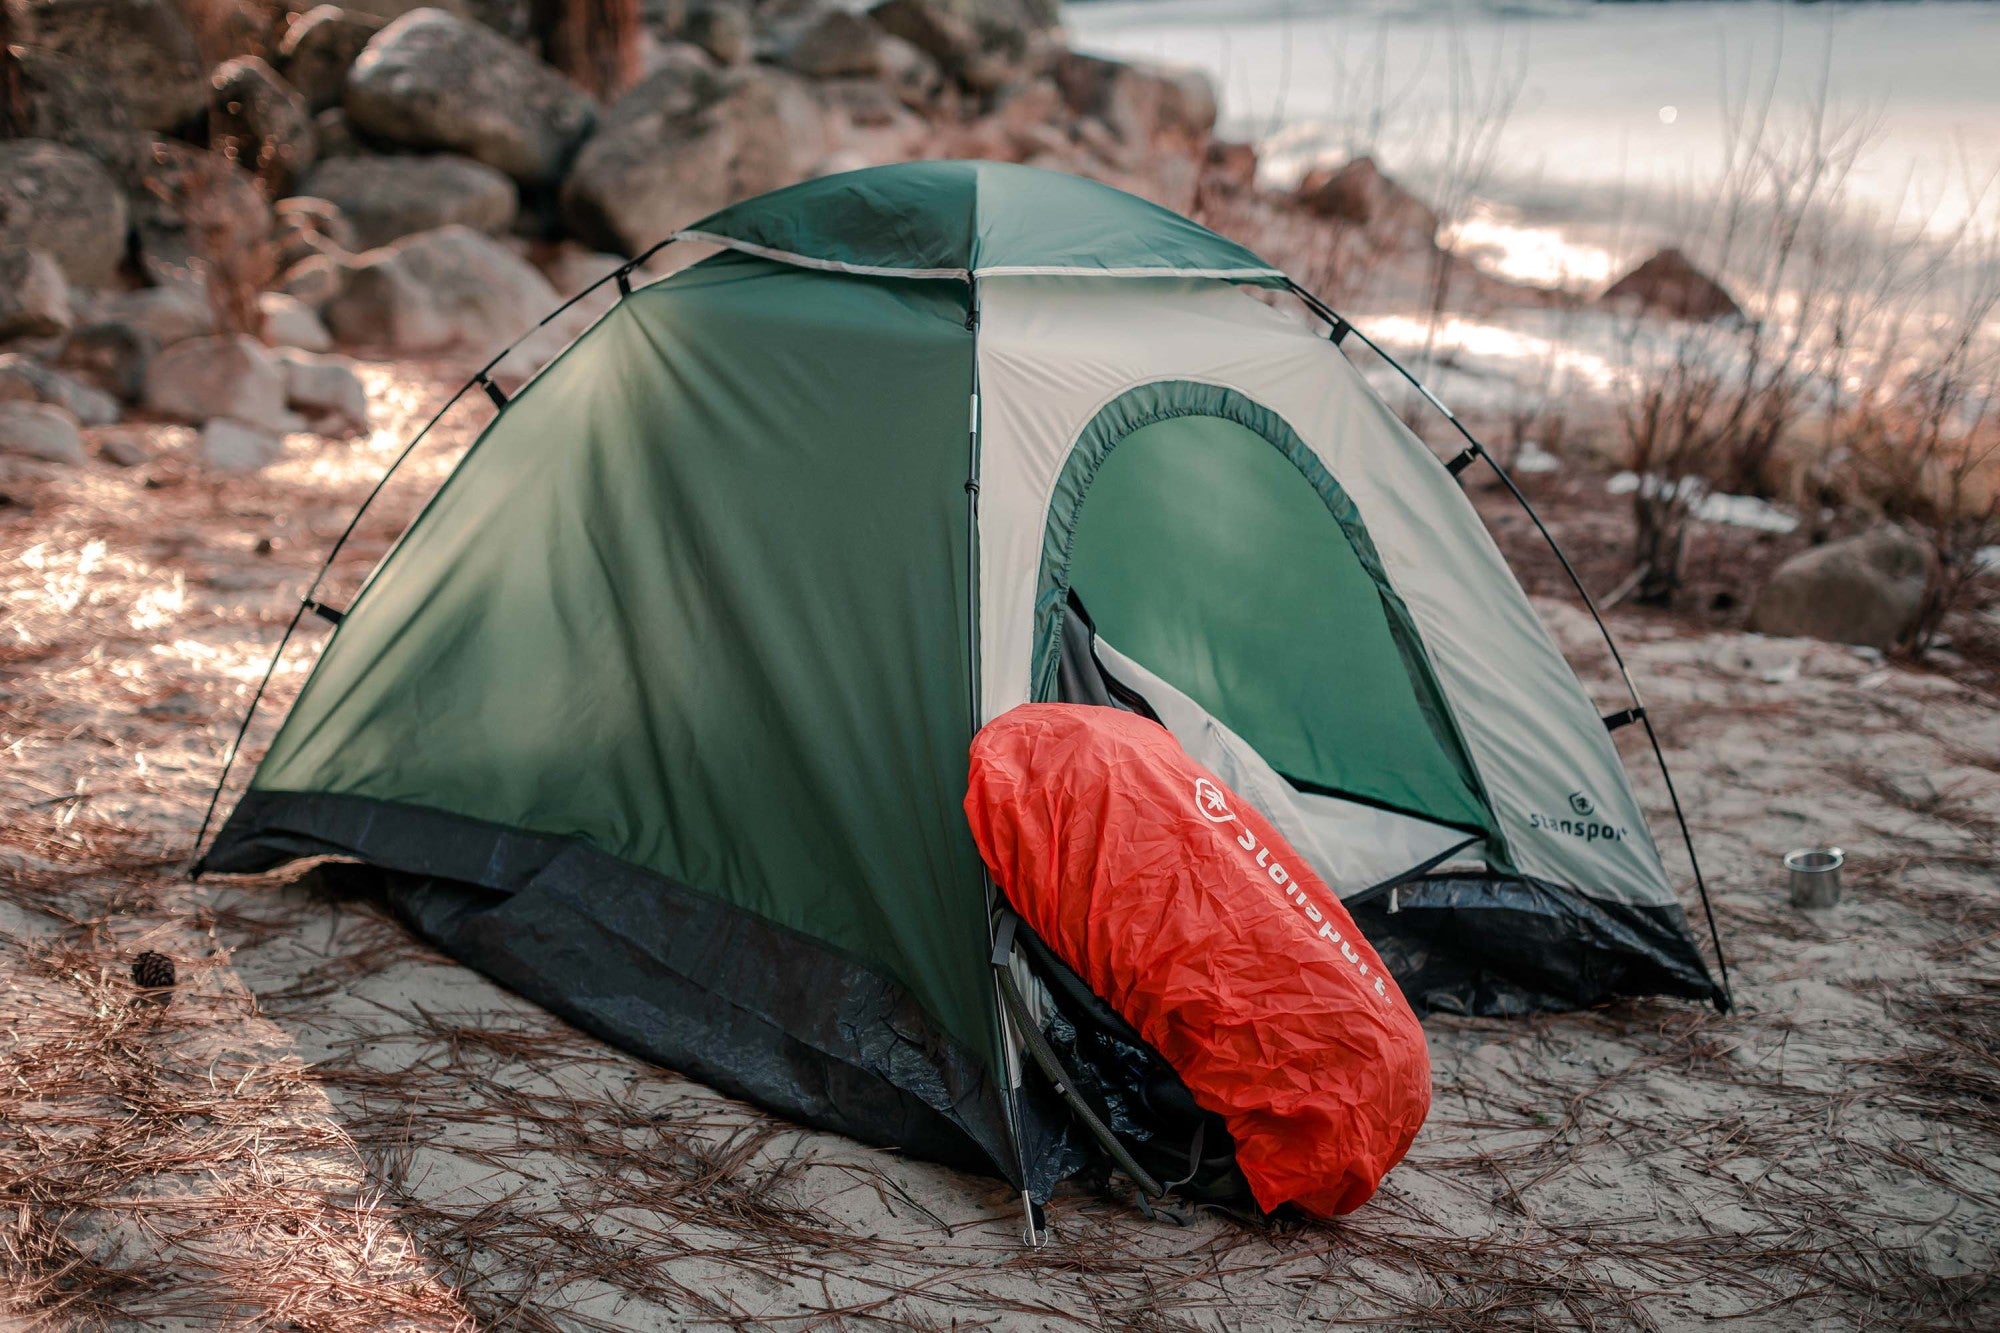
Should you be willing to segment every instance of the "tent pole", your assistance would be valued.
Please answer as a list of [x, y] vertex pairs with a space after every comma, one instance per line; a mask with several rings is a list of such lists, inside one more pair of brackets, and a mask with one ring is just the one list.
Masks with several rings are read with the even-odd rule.
[[[972, 333], [972, 387], [966, 401], [966, 718], [976, 736], [980, 730], [980, 447], [980, 281], [977, 274], [967, 274], [966, 331]], [[1048, 1244], [1048, 1233], [1028, 1188], [1028, 1142], [1020, 1108], [1020, 1050], [1001, 989], [997, 970], [990, 977], [994, 999], [994, 1020], [1000, 1036], [1000, 1111], [1014, 1145], [1014, 1167], [1020, 1176], [1020, 1206], [1022, 1210], [1022, 1239], [1032, 1247]], [[980, 860], [980, 886], [986, 902], [986, 950], [997, 954], [1001, 940], [994, 926], [994, 881], [983, 856]]]
[[1634, 679], [1600, 611], [1571, 562], [1509, 473], [1449, 408], [1411, 372], [1364, 333], [1297, 282], [1287, 279], [1288, 288], [1315, 313], [1333, 327], [1335, 345], [1350, 332], [1428, 400], [1467, 443], [1465, 463], [1484, 458], [1548, 545], [1602, 635], [1633, 704], [1631, 714], [1642, 724], [1661, 774], [1690, 864], [1719, 969], [1720, 991], [1714, 1002], [1718, 1011], [1727, 1013], [1733, 1004], [1729, 968], [1691, 832], [1657, 734]]
[[506, 399], [489, 378], [491, 371], [524, 341], [607, 282], [617, 282], [621, 299], [630, 293], [630, 273], [677, 238], [673, 234], [572, 295], [495, 354], [474, 375], [464, 382], [395, 456], [362, 501], [325, 556], [273, 652], [268, 666], [252, 695], [238, 729], [225, 752], [222, 766], [190, 851], [189, 876], [198, 882], [203, 870], [201, 852], [234, 763], [283, 654], [307, 610], [326, 612], [315, 597], [336, 559], [386, 485], [431, 431], [475, 385], [484, 386], [500, 411], [505, 411]]

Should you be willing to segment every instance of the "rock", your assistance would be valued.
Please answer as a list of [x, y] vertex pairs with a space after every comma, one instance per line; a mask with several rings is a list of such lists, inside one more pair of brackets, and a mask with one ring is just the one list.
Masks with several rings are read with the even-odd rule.
[[1231, 193], [1246, 194], [1255, 189], [1258, 163], [1257, 149], [1254, 144], [1211, 139], [1205, 154], [1205, 182]]
[[20, 137], [52, 140], [88, 150], [97, 136], [129, 133], [134, 127], [126, 106], [114, 86], [105, 83], [97, 71], [66, 56], [32, 45], [13, 49], [22, 88], [25, 123], [20, 126]]
[[185, 287], [157, 287], [122, 293], [100, 303], [92, 313], [93, 323], [122, 325], [148, 335], [158, 348], [216, 331], [212, 307]]
[[273, 222], [269, 202], [253, 175], [223, 154], [203, 151], [180, 141], [152, 136], [135, 136], [112, 164], [129, 197], [142, 270], [156, 285], [186, 287], [198, 294], [206, 290], [205, 270], [212, 265], [224, 266], [246, 285], [262, 288], [269, 280], [267, 244]]
[[198, 440], [197, 448], [201, 463], [209, 471], [224, 473], [246, 473], [260, 470], [277, 461], [283, 454], [283, 441], [280, 434], [266, 427], [227, 418], [216, 418], [205, 423]]
[[420, 8], [395, 21], [370, 41], [350, 71], [344, 105], [349, 118], [359, 130], [386, 141], [418, 148], [441, 148], [463, 152], [528, 184], [554, 184], [593, 122], [593, 101], [555, 70], [490, 30], [438, 10]]
[[197, 120], [207, 108], [209, 89], [206, 67], [189, 26], [174, 0], [9, 0], [25, 29], [16, 39], [53, 52], [83, 67], [99, 87], [115, 90], [131, 121], [142, 129], [177, 129]]
[[257, 56], [242, 56], [217, 66], [212, 78], [213, 93], [210, 118], [210, 145], [255, 173], [276, 192], [283, 192], [316, 159], [317, 133], [307, 102], [273, 68]]
[[372, 249], [411, 234], [457, 223], [495, 234], [504, 233], [514, 222], [518, 203], [515, 185], [506, 175], [472, 158], [442, 154], [425, 156], [349, 157], [324, 163], [307, 178], [305, 190], [335, 203], [352, 227], [358, 249]]
[[295, 421], [286, 410], [286, 377], [281, 363], [255, 340], [243, 335], [220, 335], [187, 340], [164, 349], [152, 362], [147, 373], [144, 401], [148, 409], [179, 420], [200, 423], [226, 418], [280, 432], [291, 427]]
[[273, 207], [278, 228], [311, 233], [325, 238], [340, 249], [349, 252], [371, 247], [363, 244], [360, 233], [338, 204], [329, 199], [310, 195], [299, 195], [279, 200]]
[[609, 111], [604, 127], [585, 145], [561, 191], [562, 213], [575, 236], [598, 248], [634, 254], [681, 227], [733, 201], [801, 180], [826, 153], [826, 127], [818, 104], [796, 76], [759, 66], [711, 74], [665, 69], [636, 86]]
[[278, 354], [286, 373], [288, 406], [317, 421], [332, 418], [335, 423], [351, 432], [360, 432], [368, 428], [368, 400], [365, 388], [348, 358], [291, 350]]
[[117, 400], [100, 388], [54, 369], [20, 353], [0, 354], [0, 400], [37, 402], [62, 408], [85, 426], [108, 425], [118, 420], [121, 409]]
[[752, 56], [755, 34], [747, 6], [725, 0], [711, 0], [692, 9], [680, 27], [679, 36], [685, 41], [697, 45], [722, 65], [731, 66], [747, 63]]
[[21, 337], [43, 338], [61, 336], [71, 328], [73, 321], [68, 284], [55, 260], [40, 250], [23, 247], [0, 248], [0, 341]]
[[981, 56], [981, 38], [971, 23], [929, 0], [884, 0], [868, 11], [869, 16], [885, 32], [910, 44], [933, 60], [947, 75], [958, 77]]
[[462, 343], [495, 344], [531, 327], [559, 303], [555, 292], [546, 279], [524, 259], [490, 237], [461, 225], [410, 236], [385, 248], [369, 252], [349, 274], [345, 289], [325, 308], [326, 319], [339, 341], [401, 352], [431, 351]]
[[369, 148], [355, 132], [346, 115], [344, 108], [336, 106], [320, 111], [314, 118], [320, 161], [368, 153]]
[[1606, 304], [1624, 304], [1668, 318], [1694, 321], [1741, 320], [1744, 313], [1726, 288], [1701, 270], [1679, 249], [1666, 246], [1610, 286], [1600, 299]]
[[127, 208], [112, 177], [95, 160], [73, 148], [43, 140], [22, 139], [0, 142], [0, 248], [24, 247], [43, 251], [59, 265], [69, 283], [79, 286], [102, 286], [116, 274], [126, 252]]
[[279, 278], [276, 290], [294, 298], [315, 311], [320, 311], [344, 290], [348, 267], [325, 255], [314, 255], [291, 265]]
[[1317, 169], [1308, 173], [1298, 188], [1297, 199], [1310, 212], [1367, 230], [1375, 240], [1389, 248], [1423, 247], [1434, 244], [1440, 221], [1434, 211], [1381, 171], [1371, 157], [1360, 156], [1335, 169]]
[[0, 454], [31, 458], [57, 463], [83, 464], [86, 460], [77, 420], [62, 408], [34, 402], [0, 401]]
[[379, 19], [324, 3], [300, 16], [287, 31], [278, 50], [279, 68], [313, 113], [340, 105], [350, 67], [383, 25]]
[[116, 321], [89, 324], [72, 333], [62, 351], [58, 363], [81, 379], [127, 403], [135, 403], [142, 397], [145, 371], [160, 345], [158, 339], [137, 325]]
[[152, 454], [141, 439], [123, 434], [101, 440], [97, 445], [96, 454], [102, 460], [119, 468], [133, 468], [145, 465], [152, 460]]
[[1148, 144], [1164, 134], [1190, 144], [1204, 141], [1216, 122], [1217, 107], [1213, 87], [1200, 71], [1136, 64], [1065, 51], [1057, 60], [1053, 75], [1071, 111], [1080, 116], [1097, 116], [1126, 144]]
[[879, 37], [878, 48], [882, 64], [883, 83], [906, 105], [915, 108], [926, 106], [938, 92], [943, 76], [937, 61], [909, 41], [884, 33]]
[[1902, 641], [1915, 624], [1927, 587], [1933, 557], [1923, 542], [1900, 528], [1885, 525], [1863, 534], [1814, 548], [1788, 559], [1774, 571], [1753, 602], [1748, 626], [1753, 632], [1867, 646], [1887, 650]]
[[783, 51], [783, 64], [810, 78], [874, 78], [882, 72], [881, 29], [865, 17], [839, 9], [829, 9], [810, 21], [795, 35]]
[[265, 343], [275, 347], [295, 348], [310, 352], [324, 352], [332, 347], [331, 335], [313, 308], [294, 297], [280, 292], [265, 292], [260, 295], [259, 304], [263, 317], [262, 336]]

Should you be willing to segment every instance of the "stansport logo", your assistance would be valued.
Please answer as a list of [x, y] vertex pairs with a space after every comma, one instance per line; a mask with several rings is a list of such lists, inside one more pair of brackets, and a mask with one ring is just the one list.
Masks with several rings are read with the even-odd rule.
[[1571, 814], [1565, 816], [1530, 811], [1529, 822], [1532, 828], [1578, 838], [1586, 842], [1605, 841], [1622, 842], [1628, 837], [1628, 831], [1625, 827], [1611, 824], [1600, 819], [1594, 801], [1581, 790], [1570, 793], [1567, 799]]
[[1298, 909], [1318, 937], [1334, 944], [1346, 962], [1355, 968], [1382, 1002], [1389, 1003], [1384, 976], [1373, 972], [1354, 947], [1311, 901], [1283, 864], [1272, 857], [1270, 848], [1260, 843], [1254, 834], [1229, 808], [1226, 796], [1216, 784], [1206, 778], [1198, 778], [1194, 785], [1194, 810], [1207, 822], [1216, 824], [1235, 823], [1241, 825], [1234, 841], [1246, 852], [1254, 854], [1254, 864], [1270, 882], [1282, 890], [1291, 904]]

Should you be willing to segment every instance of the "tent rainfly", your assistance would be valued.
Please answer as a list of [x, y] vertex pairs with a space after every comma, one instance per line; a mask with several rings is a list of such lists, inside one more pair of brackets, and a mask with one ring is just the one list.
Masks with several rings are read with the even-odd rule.
[[[821, 178], [734, 205], [678, 236], [723, 248], [672, 277], [634, 289], [622, 269], [618, 304], [506, 405], [349, 607], [200, 869], [244, 873], [324, 854], [377, 866], [414, 927], [481, 971], [604, 1038], [798, 1120], [1005, 1177], [1037, 1201], [1088, 1155], [1061, 1101], [1022, 1065], [997, 974], [1027, 976], [1046, 1013], [1072, 990], [1027, 967], [961, 815], [971, 737], [981, 724], [1026, 701], [1105, 702], [1149, 712], [1283, 831], [1347, 905], [1419, 1008], [1502, 1014], [1650, 993], [1726, 1002], [1697, 949], [1609, 733], [1447, 467], [1399, 421], [1340, 350], [1349, 327], [1251, 252], [1171, 212], [1094, 182], [1007, 164], [927, 161]], [[1332, 322], [1333, 333], [1244, 289], [1292, 289]]]

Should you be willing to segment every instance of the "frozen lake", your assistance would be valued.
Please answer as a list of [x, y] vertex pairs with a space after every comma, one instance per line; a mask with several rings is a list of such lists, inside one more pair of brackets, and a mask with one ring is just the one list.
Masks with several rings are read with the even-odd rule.
[[1763, 3], [1592, 4], [1583, 0], [1435, 3], [1403, 0], [1107, 0], [1069, 5], [1065, 20], [1078, 45], [1108, 54], [1196, 66], [1209, 71], [1221, 93], [1224, 134], [1262, 143], [1272, 183], [1283, 184], [1317, 160], [1340, 160], [1372, 142], [1387, 169], [1419, 182], [1435, 167], [1442, 117], [1455, 87], [1469, 106], [1497, 82], [1519, 87], [1483, 197], [1493, 204], [1474, 224], [1492, 229], [1503, 266], [1522, 278], [1591, 280], [1668, 228], [1667, 214], [1721, 169], [1726, 101], [1772, 93], [1778, 117], [1796, 120], [1824, 89], [1833, 120], [1860, 117], [1873, 131], [1849, 186], [1854, 197], [1879, 214], [1948, 229], [1976, 210], [1984, 220], [2000, 219], [2000, 191], [1978, 194], [2000, 165], [2000, 3], [1793, 4]]

